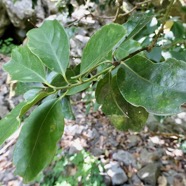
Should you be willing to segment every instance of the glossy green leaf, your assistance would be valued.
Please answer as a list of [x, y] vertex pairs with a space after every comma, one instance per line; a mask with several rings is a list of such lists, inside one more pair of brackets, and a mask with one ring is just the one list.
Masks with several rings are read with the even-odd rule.
[[135, 131], [139, 131], [144, 126], [148, 116], [148, 113], [141, 107], [135, 107], [126, 101], [121, 94], [117, 85], [116, 75], [113, 78], [111, 74], [107, 74], [102, 80], [100, 80], [97, 86], [96, 91], [96, 99], [98, 103], [102, 104], [102, 108], [103, 112], [107, 115], [115, 127], [120, 130], [126, 130], [130, 129]]
[[32, 29], [32, 30], [28, 32], [27, 37], [28, 35], [28, 45], [32, 52], [38, 56], [47, 67], [65, 76], [65, 73], [67, 68], [69, 64], [69, 54], [70, 50], [69, 41], [68, 37], [64, 29], [57, 20], [49, 21], [49, 20], [44, 22], [40, 28]]
[[91, 37], [83, 51], [82, 61], [81, 63], [80, 72], [83, 73], [87, 72], [88, 71], [94, 67], [104, 58], [108, 56], [108, 54], [118, 42], [126, 33], [126, 32], [123, 26], [116, 24], [110, 24], [105, 26], [104, 26]]
[[74, 120], [75, 118], [72, 108], [69, 97], [67, 97], [67, 96], [63, 98], [62, 101], [62, 113], [64, 117], [64, 118]]
[[60, 138], [63, 133], [64, 127], [64, 119], [61, 113], [62, 111], [62, 105], [60, 101], [56, 99], [45, 102], [33, 111], [24, 124], [14, 150], [13, 161], [16, 166], [16, 174], [22, 176], [25, 182], [33, 180], [41, 170], [49, 164], [55, 154], [56, 150], [56, 145]]
[[27, 102], [23, 102], [19, 104], [6, 116], [6, 117], [1, 120], [0, 121], [0, 145], [9, 137], [17, 130], [20, 124], [20, 120], [19, 116], [22, 108], [26, 103]]
[[154, 63], [147, 59], [141, 56], [134, 56], [124, 63], [123, 64], [122, 68], [119, 69], [118, 74], [118, 85], [121, 92], [123, 96], [127, 101], [136, 106], [143, 106], [147, 111], [157, 115], [168, 115], [175, 114], [181, 112], [180, 105], [186, 102], [186, 63], [182, 61], [179, 61], [175, 59], [169, 59], [164, 62], [160, 63]]
[[127, 40], [127, 41], [122, 43], [117, 49], [115, 52], [115, 56], [117, 60], [120, 60], [124, 58], [130, 54], [130, 53], [135, 52], [135, 51], [140, 49], [141, 47], [139, 43], [140, 42], [138, 42], [134, 40], [130, 39], [131, 40]]
[[138, 34], [152, 19], [153, 17], [154, 16], [150, 15], [144, 13], [140, 13], [138, 12], [136, 13], [129, 17], [131, 18], [124, 24], [125, 29], [126, 28], [128, 32], [128, 34], [127, 39], [124, 41], [128, 41], [127, 40], [132, 38]]
[[12, 57], [10, 61], [3, 66], [4, 70], [6, 70], [10, 75], [13, 80], [17, 80], [23, 82], [46, 82], [45, 77], [46, 76], [44, 67], [39, 58], [34, 55], [28, 48], [27, 46], [22, 46], [24, 47], [15, 48], [12, 53]]

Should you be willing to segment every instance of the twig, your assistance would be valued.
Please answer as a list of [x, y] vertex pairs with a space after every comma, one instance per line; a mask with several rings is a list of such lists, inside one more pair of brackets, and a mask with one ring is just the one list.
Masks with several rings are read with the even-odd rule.
[[152, 42], [148, 47], [147, 51], [151, 51], [153, 47], [154, 47], [158, 40], [158, 39], [163, 31], [164, 29], [164, 27], [168, 18], [169, 14], [174, 2], [174, 0], [171, 0], [171, 1], [168, 7], [164, 17], [163, 20], [163, 22], [159, 31], [155, 37]]
[[142, 5], [144, 5], [152, 1], [153, 0], [147, 0], [147, 1], [136, 3], [136, 5], [128, 12], [123, 14], [119, 14], [118, 17], [122, 17], [126, 16], [130, 14]]
[[159, 31], [149, 46], [144, 47], [134, 52], [129, 54], [129, 55], [124, 58], [120, 60], [121, 61], [119, 62], [124, 61], [128, 59], [141, 52], [146, 50], [147, 51], [151, 51], [152, 49], [156, 44], [159, 37], [163, 31], [164, 30], [164, 26], [168, 18], [169, 14], [170, 11], [174, 2], [174, 0], [171, 0], [171, 1], [168, 7], [164, 17], [163, 20], [163, 22]]

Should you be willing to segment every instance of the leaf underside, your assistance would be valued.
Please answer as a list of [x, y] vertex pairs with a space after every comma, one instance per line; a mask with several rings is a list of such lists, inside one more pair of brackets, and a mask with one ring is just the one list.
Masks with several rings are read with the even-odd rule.
[[28, 32], [27, 37], [28, 35], [28, 46], [33, 53], [40, 58], [45, 65], [52, 70], [53, 70], [61, 74], [65, 77], [65, 73], [67, 68], [69, 64], [69, 59], [70, 49], [69, 40], [67, 35], [64, 29], [57, 20], [52, 21], [48, 20], [49, 21], [45, 21], [41, 27], [36, 29], [32, 29], [32, 30]]

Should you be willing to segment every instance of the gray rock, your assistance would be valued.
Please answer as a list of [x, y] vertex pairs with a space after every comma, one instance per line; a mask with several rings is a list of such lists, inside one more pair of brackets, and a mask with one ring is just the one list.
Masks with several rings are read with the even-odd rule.
[[18, 28], [25, 29], [31, 26], [32, 25], [28, 22], [28, 18], [29, 19], [35, 24], [37, 20], [42, 20], [47, 16], [49, 15], [49, 8], [48, 1], [46, 0], [37, 0], [37, 4], [33, 7], [33, 5], [32, 0], [21, 0], [14, 2], [14, 0], [2, 0], [2, 4], [8, 15], [10, 21], [14, 26]]
[[129, 148], [136, 146], [139, 142], [141, 140], [139, 136], [135, 135], [132, 135], [128, 137], [129, 145], [128, 143]]
[[136, 167], [136, 161], [133, 156], [133, 155], [126, 151], [122, 150], [119, 150], [113, 154], [112, 157], [113, 159], [124, 163], [124, 164], [128, 166], [131, 165], [134, 167]]
[[107, 173], [111, 178], [113, 186], [114, 185], [120, 185], [125, 183], [128, 179], [126, 174], [122, 168], [118, 166], [112, 166], [114, 167], [110, 167], [112, 168], [108, 170]]
[[152, 163], [160, 159], [161, 155], [162, 155], [163, 151], [158, 150], [154, 152], [150, 152], [145, 149], [142, 149], [140, 153], [140, 160], [143, 165], [145, 165], [149, 163]]
[[138, 176], [136, 175], [137, 174], [133, 175], [131, 179], [130, 180], [130, 181], [133, 186], [137, 186], [142, 185], [142, 183]]
[[152, 186], [156, 186], [156, 183], [160, 173], [160, 169], [159, 165], [155, 163], [150, 163], [152, 164], [149, 164], [141, 169], [139, 171], [137, 174], [141, 180], [143, 180], [146, 184], [150, 184]]

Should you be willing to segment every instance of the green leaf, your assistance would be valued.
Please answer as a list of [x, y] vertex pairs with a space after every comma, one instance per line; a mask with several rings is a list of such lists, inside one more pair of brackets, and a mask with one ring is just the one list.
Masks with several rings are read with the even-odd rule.
[[17, 130], [20, 124], [20, 120], [19, 116], [22, 108], [26, 103], [27, 102], [23, 102], [19, 104], [6, 116], [6, 117], [1, 120], [0, 121], [0, 145], [9, 137]]
[[76, 86], [69, 89], [66, 95], [73, 95], [86, 89], [90, 86], [91, 83], [89, 82], [85, 83], [84, 83]]
[[55, 21], [49, 21], [49, 20], [44, 22], [40, 28], [32, 29], [32, 30], [28, 32], [27, 37], [28, 35], [28, 45], [32, 52], [38, 56], [47, 67], [61, 74], [65, 77], [65, 73], [69, 63], [69, 54], [70, 50], [69, 41], [68, 37], [64, 29], [60, 24], [58, 21], [54, 20]]
[[121, 94], [117, 85], [117, 81], [116, 76], [112, 77], [113, 76], [109, 73], [101, 80], [99, 82], [96, 89], [96, 99], [98, 103], [102, 104], [102, 108], [103, 112], [107, 115], [115, 127], [120, 130], [125, 130], [125, 131], [129, 129], [133, 130], [138, 131], [143, 127], [147, 119], [148, 115], [148, 113], [141, 107], [135, 107], [126, 101]]
[[70, 100], [68, 96], [67, 96], [63, 98], [62, 101], [62, 113], [64, 117], [64, 118], [74, 120], [75, 118], [74, 114], [72, 110], [71, 103], [70, 105]]
[[128, 35], [126, 40], [124, 41], [128, 41], [127, 40], [132, 38], [138, 34], [152, 19], [153, 16], [151, 15], [146, 14], [137, 12], [138, 13], [136, 13], [129, 17], [131, 18], [124, 24], [124, 26], [127, 30], [129, 35]]
[[32, 89], [39, 89], [37, 90], [42, 89], [43, 85], [40, 83], [29, 83], [21, 82], [17, 82], [16, 85], [15, 91], [16, 95], [21, 95], [28, 91]]
[[27, 46], [22, 46], [24, 47], [15, 48], [12, 53], [12, 59], [2, 67], [6, 70], [10, 75], [12, 79], [17, 80], [23, 82], [45, 82], [46, 84], [45, 76], [46, 76], [44, 67], [39, 58], [34, 55], [28, 48]]
[[61, 113], [62, 109], [62, 105], [60, 101], [56, 99], [45, 102], [33, 111], [27, 120], [26, 119], [24, 124], [14, 150], [13, 161], [16, 166], [16, 174], [22, 176], [25, 182], [33, 180], [41, 170], [49, 164], [55, 154], [56, 150], [56, 145], [60, 138], [63, 133], [64, 127], [64, 119]]
[[[68, 82], [73, 83], [77, 82], [76, 81], [75, 79], [71, 79], [71, 77], [78, 75], [80, 71], [80, 66], [78, 65], [76, 66], [75, 66], [67, 68], [66, 73], [66, 77], [68, 81]], [[60, 87], [68, 85], [67, 84], [67, 83], [64, 78], [61, 74], [56, 74], [53, 78], [51, 82], [51, 86], [52, 85], [56, 87]]]
[[120, 60], [124, 58], [130, 54], [130, 53], [135, 52], [135, 51], [140, 49], [141, 47], [139, 43], [140, 42], [138, 42], [134, 40], [130, 39], [131, 40], [127, 40], [127, 41], [122, 43], [116, 50], [115, 52], [115, 56], [117, 60]]
[[20, 114], [20, 118], [21, 117], [33, 106], [44, 98], [53, 93], [53, 91], [49, 92], [51, 91], [46, 92], [48, 91], [43, 91], [43, 90], [39, 92], [35, 95], [34, 94], [34, 98], [33, 96], [31, 100], [31, 97], [23, 107], [21, 110]]
[[124, 30], [123, 26], [116, 24], [111, 24], [104, 26], [91, 37], [83, 51], [82, 61], [81, 63], [80, 72], [83, 73], [87, 72], [88, 71], [94, 67], [105, 57], [107, 57], [108, 54], [118, 42], [126, 33], [125, 28]]
[[52, 93], [53, 92], [41, 91], [40, 92], [36, 92], [38, 93], [26, 101], [24, 101], [17, 105], [6, 117], [1, 120], [0, 121], [0, 145], [10, 136], [17, 130], [20, 124], [20, 120], [23, 115], [33, 106], [41, 100]]
[[180, 105], [186, 102], [186, 64], [184, 61], [180, 61], [173, 59], [169, 59], [164, 62], [160, 63], [154, 63], [147, 59], [141, 56], [136, 55], [125, 62], [119, 70], [117, 75], [118, 83], [119, 88], [123, 96], [127, 101], [136, 106], [143, 106], [147, 111], [152, 113], [156, 115], [168, 115], [175, 114], [181, 112]]

